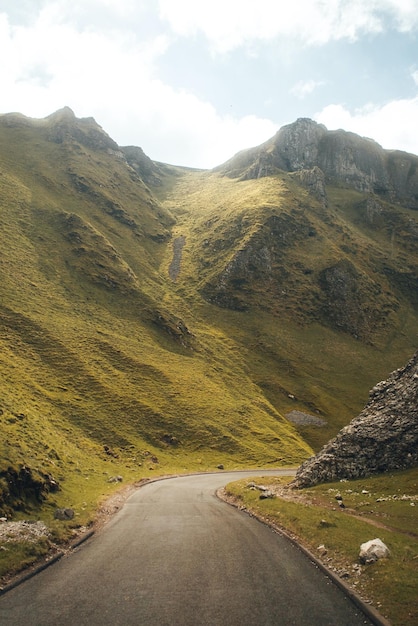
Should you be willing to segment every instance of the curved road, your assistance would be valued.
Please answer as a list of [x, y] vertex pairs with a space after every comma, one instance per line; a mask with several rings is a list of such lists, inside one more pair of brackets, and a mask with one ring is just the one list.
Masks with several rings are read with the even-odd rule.
[[230, 481], [247, 475], [268, 474], [264, 472], [222, 473], [174, 478], [147, 484], [132, 495], [118, 514], [98, 533], [68, 556], [0, 597], [0, 623], [9, 626], [149, 626], [279, 626], [357, 626], [370, 623], [342, 592], [307, 558], [291, 543], [258, 521], [217, 499], [214, 491]]

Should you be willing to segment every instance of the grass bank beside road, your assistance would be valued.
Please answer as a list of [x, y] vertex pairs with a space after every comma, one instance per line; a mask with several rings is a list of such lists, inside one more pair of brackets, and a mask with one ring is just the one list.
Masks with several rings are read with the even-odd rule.
[[[239, 505], [264, 521], [285, 530], [329, 568], [336, 573], [364, 599], [369, 602], [395, 626], [416, 625], [418, 621], [418, 468], [406, 471], [351, 481], [332, 483], [301, 490], [291, 490], [286, 487], [291, 479], [282, 477], [269, 477], [241, 480], [227, 485], [225, 494]], [[362, 565], [359, 560], [360, 544], [378, 537], [387, 545], [391, 556], [369, 565]]]

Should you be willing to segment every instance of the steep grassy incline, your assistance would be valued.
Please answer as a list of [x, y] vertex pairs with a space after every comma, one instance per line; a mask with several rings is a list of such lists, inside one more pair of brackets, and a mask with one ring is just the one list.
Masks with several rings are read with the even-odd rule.
[[[172, 257], [171, 230], [176, 223], [170, 211], [163, 207], [111, 139], [91, 119], [77, 120], [68, 109], [43, 120], [30, 120], [13, 114], [0, 118], [0, 381], [0, 511], [9, 516], [12, 510], [37, 506], [46, 498], [47, 505], [73, 506], [79, 523], [88, 518], [100, 495], [109, 492], [108, 478], [120, 474], [131, 480], [156, 472], [214, 468], [222, 462], [225, 466], [297, 464], [311, 453], [311, 449], [277, 411], [250, 375], [239, 345], [221, 325], [205, 319], [205, 303], [193, 288], [191, 298], [183, 298], [167, 273]], [[51, 517], [53, 509], [44, 512]]]
[[[66, 108], [43, 120], [31, 120], [15, 114], [0, 117], [0, 426], [0, 513], [45, 502], [75, 507], [79, 521], [87, 517], [116, 474], [132, 481], [150, 473], [241, 466], [298, 465], [360, 411], [372, 386], [409, 358], [417, 345], [417, 213], [362, 192], [327, 186], [318, 171], [287, 173], [275, 169], [268, 177], [232, 179], [219, 172], [202, 172], [153, 163], [137, 148], [119, 148], [92, 119], [78, 119]], [[302, 416], [302, 426], [293, 424], [294, 415]]]
[[294, 175], [276, 171], [273, 175], [251, 180], [227, 178], [216, 172], [191, 172], [176, 180], [164, 203], [178, 220], [173, 232], [182, 242], [181, 267], [175, 281], [176, 293], [193, 307], [198, 292], [202, 297], [199, 313], [212, 328], [218, 328], [235, 343], [251, 379], [282, 414], [296, 411], [318, 416], [327, 423], [321, 428], [311, 425], [307, 419], [299, 431], [317, 448], [360, 411], [367, 397], [368, 389], [411, 356], [416, 346], [418, 322], [417, 299], [418, 229], [416, 212], [378, 200], [372, 196], [340, 187], [324, 187], [322, 198], [315, 194]]

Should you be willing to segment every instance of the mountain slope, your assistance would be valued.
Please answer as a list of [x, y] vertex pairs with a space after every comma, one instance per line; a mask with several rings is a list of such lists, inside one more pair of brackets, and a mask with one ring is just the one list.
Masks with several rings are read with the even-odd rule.
[[233, 342], [218, 329], [213, 329], [173, 293], [164, 262], [171, 249], [170, 232], [175, 220], [129, 164], [122, 151], [92, 119], [79, 120], [67, 108], [43, 120], [31, 120], [15, 114], [0, 117], [0, 356], [1, 389], [0, 418], [4, 438], [0, 442], [0, 509], [8, 516], [13, 508], [28, 507], [28, 497], [35, 507], [48, 495], [48, 501], [74, 505], [80, 515], [81, 503], [106, 491], [108, 478], [115, 474], [137, 478], [151, 470], [166, 472], [185, 467], [212, 468], [221, 463], [237, 464], [296, 463], [310, 454], [310, 449], [291, 424], [280, 415], [248, 375], [240, 354], [234, 350]]
[[[372, 383], [406, 360], [417, 339], [417, 214], [409, 207], [332, 181], [317, 165], [291, 173], [275, 167], [256, 179], [248, 175], [254, 150], [247, 152], [244, 169], [234, 165], [235, 179], [227, 166], [207, 173], [153, 162], [137, 147], [121, 148], [90, 118], [78, 120], [68, 108], [39, 121], [14, 114], [0, 116], [0, 322], [1, 424], [5, 435], [0, 452], [0, 505], [6, 514], [23, 503], [28, 482], [41, 488], [30, 491], [35, 499], [74, 505], [82, 518], [83, 503], [106, 491], [108, 478], [120, 473], [131, 480], [155, 471], [247, 465], [299, 464], [358, 413]], [[294, 411], [320, 418], [321, 428], [308, 421], [297, 427], [290, 419]]]
[[384, 375], [383, 365], [400, 364], [416, 345], [417, 311], [415, 283], [417, 275], [416, 213], [395, 205], [383, 204], [379, 224], [370, 223], [366, 209], [371, 197], [349, 189], [326, 186], [327, 206], [294, 180], [293, 175], [278, 171], [273, 175], [252, 180], [231, 179], [216, 172], [186, 173], [169, 192], [165, 203], [177, 218], [173, 239], [183, 238], [181, 270], [175, 282], [176, 292], [189, 302], [194, 302], [198, 291], [208, 304], [203, 307], [204, 315], [237, 341], [253, 378], [282, 413], [297, 409], [325, 417], [329, 425], [322, 429], [307, 427], [300, 430], [317, 446], [339, 423], [342, 427], [360, 408], [358, 399], [367, 397], [366, 380], [371, 387], [376, 379]]

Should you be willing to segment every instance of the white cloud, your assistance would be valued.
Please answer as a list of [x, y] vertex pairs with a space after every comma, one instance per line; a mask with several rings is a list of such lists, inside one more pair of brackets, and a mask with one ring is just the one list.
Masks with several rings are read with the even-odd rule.
[[[88, 29], [93, 32], [107, 28], [115, 30], [119, 24], [129, 25], [130, 21], [146, 11], [146, 0], [35, 0], [31, 0], [25, 7], [21, 7], [17, 14], [21, 21], [25, 22], [24, 17], [32, 21], [42, 14], [55, 23], [65, 23], [81, 29]], [[10, 14], [14, 15], [16, 11], [13, 5], [9, 10]], [[12, 0], [6, 0], [6, 4], [12, 4]]]
[[334, 104], [327, 106], [315, 116], [315, 120], [325, 125], [329, 130], [342, 129], [354, 132], [362, 136], [371, 137], [387, 149], [400, 149], [418, 155], [418, 136], [411, 125], [418, 119], [418, 96], [414, 98], [395, 100], [382, 106], [368, 105], [351, 113], [344, 105]]
[[304, 81], [299, 81], [291, 88], [290, 92], [298, 98], [303, 99], [310, 94], [319, 87], [325, 83], [322, 81], [316, 81], [311, 79]]
[[[134, 103], [125, 108], [123, 120], [118, 121], [120, 128], [116, 128], [112, 113], [104, 110], [99, 122], [107, 130], [111, 127], [115, 128], [118, 143], [124, 145], [133, 143], [133, 128], [138, 134], [139, 143], [151, 158], [181, 165], [191, 165], [196, 167], [211, 168], [224, 162], [240, 150], [260, 144], [272, 136], [279, 129], [272, 121], [254, 116], [247, 116], [240, 118], [220, 115], [210, 103], [203, 102], [190, 93], [176, 91], [159, 81], [154, 81], [152, 88], [152, 98], [147, 102], [146, 106], [142, 105], [140, 115]], [[146, 147], [152, 145], [152, 152]]]
[[[298, 0], [282, 4], [274, 0], [213, 0], [210, 4], [187, 0], [24, 0], [3, 0], [0, 9], [0, 56], [8, 61], [0, 64], [1, 112], [18, 111], [33, 117], [43, 117], [68, 104], [78, 116], [93, 116], [119, 144], [141, 145], [151, 158], [187, 165], [211, 167], [229, 158], [237, 151], [265, 141], [277, 131], [277, 125], [265, 118], [249, 115], [240, 118], [222, 114], [209, 102], [176, 87], [176, 67], [171, 65], [171, 86], [159, 79], [159, 63], [177, 37], [206, 37], [213, 50], [227, 52], [244, 45], [255, 54], [259, 52], [257, 45], [259, 41], [272, 41], [279, 37], [296, 38], [294, 45], [321, 44], [333, 39], [354, 39], [363, 33], [377, 32], [388, 27], [389, 17], [392, 27], [405, 32], [418, 26], [418, 0]], [[384, 106], [353, 111], [341, 105], [326, 107], [317, 116], [329, 127], [340, 126], [375, 138], [387, 147], [399, 147], [418, 152], [407, 126], [417, 117], [417, 100], [399, 100]], [[292, 91], [299, 98], [305, 97], [323, 83], [312, 81], [296, 81]], [[190, 58], [190, 71], [201, 71]], [[412, 78], [418, 85], [418, 71], [411, 71]], [[155, 14], [158, 7], [164, 22], [159, 22]], [[167, 77], [170, 64], [165, 63]]]
[[140, 145], [153, 159], [201, 167], [212, 167], [227, 159], [236, 151], [260, 143], [276, 132], [277, 128], [271, 121], [253, 116], [238, 118], [220, 115], [212, 105], [187, 92], [170, 87], [157, 78], [156, 64], [169, 45], [168, 37], [161, 35], [145, 42], [137, 42], [130, 34], [93, 32], [88, 29], [79, 32], [73, 25], [56, 18], [55, 5], [42, 12], [31, 26], [11, 26], [5, 17], [0, 14], [0, 55], [11, 61], [0, 66], [0, 83], [2, 87], [2, 112], [18, 111], [31, 117], [43, 117], [68, 104], [78, 116], [94, 116], [99, 124], [121, 145], [131, 144]]
[[406, 32], [414, 30], [418, 27], [418, 0], [370, 0], [366, 3], [362, 0], [294, 0], [288, 3], [278, 2], [274, 0], [227, 0], [213, 0], [209, 3], [200, 3], [195, 0], [159, 0], [160, 14], [161, 18], [167, 21], [174, 32], [181, 36], [194, 37], [202, 33], [210, 43], [214, 51], [222, 53], [258, 40], [270, 40], [282, 37], [292, 37], [307, 45], [317, 45], [340, 39], [356, 40], [360, 35], [368, 33], [378, 33], [391, 28]]

